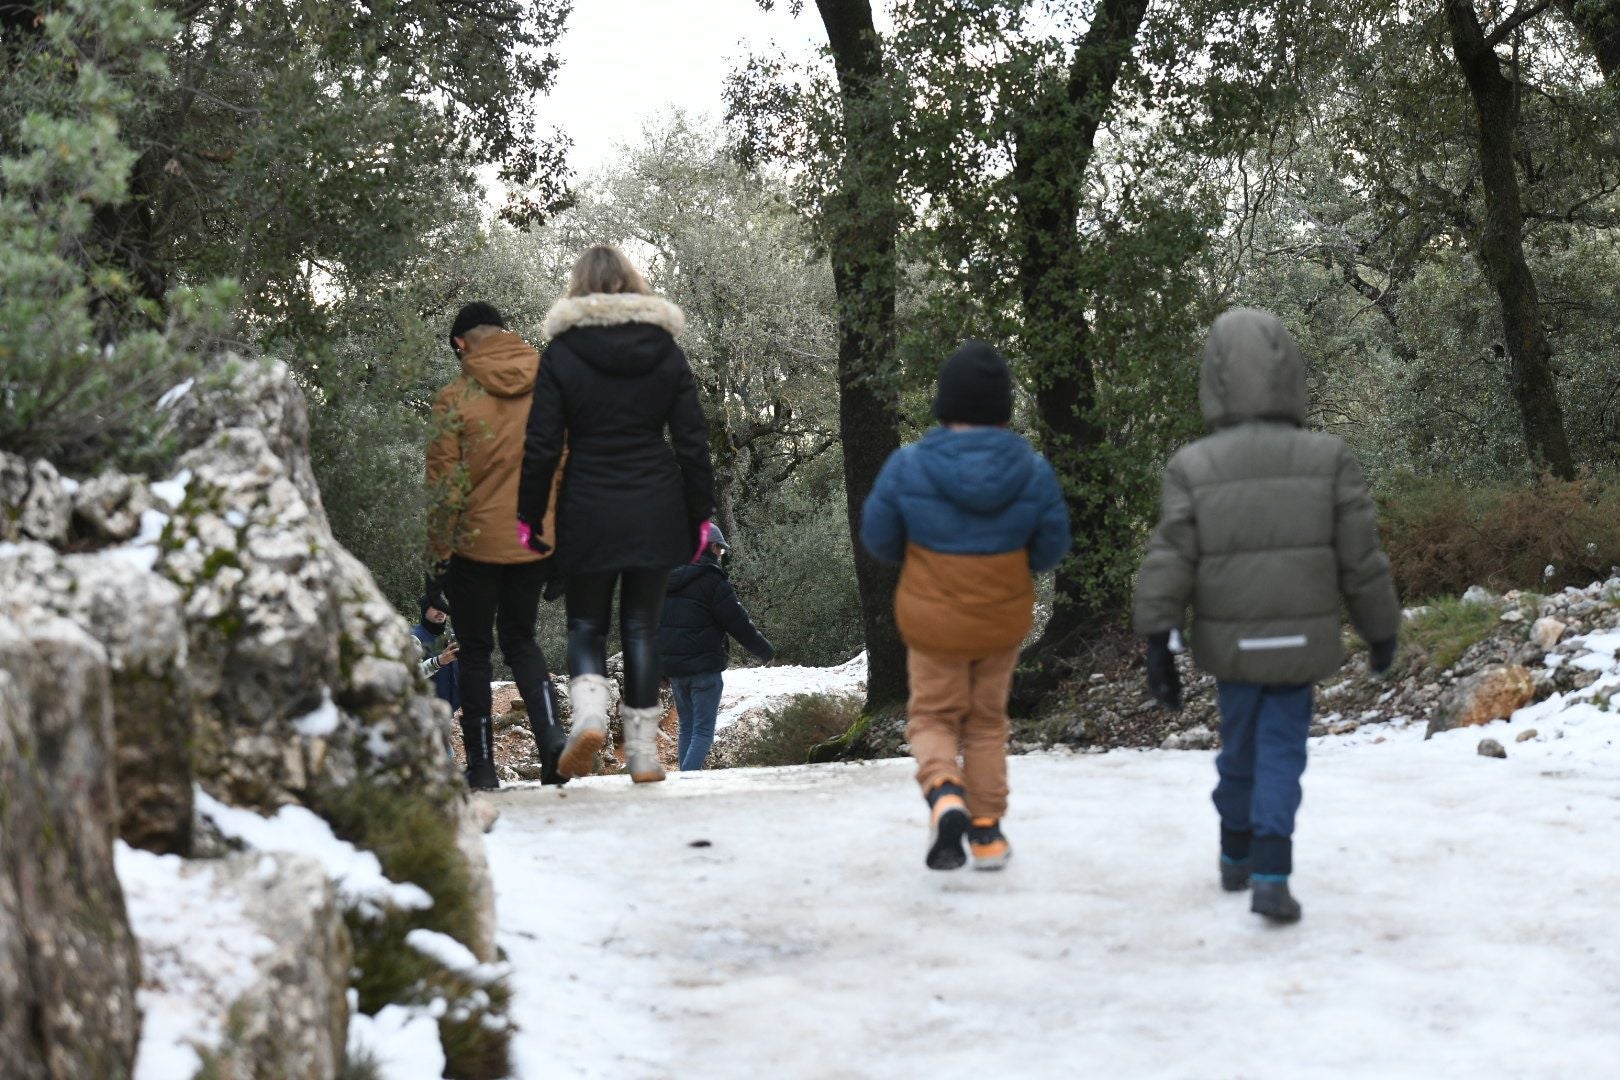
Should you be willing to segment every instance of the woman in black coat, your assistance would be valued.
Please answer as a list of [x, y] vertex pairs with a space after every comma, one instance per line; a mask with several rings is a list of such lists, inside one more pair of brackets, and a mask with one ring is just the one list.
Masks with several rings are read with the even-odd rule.
[[[550, 342], [542, 357], [529, 417], [519, 500], [520, 532], [537, 551], [555, 547], [558, 570], [565, 578], [572, 728], [559, 765], [565, 776], [585, 775], [605, 741], [610, 694], [606, 671], [606, 643], [615, 586], [620, 592], [620, 626], [625, 658], [624, 729], [631, 774], [636, 783], [664, 779], [658, 756], [659, 618], [670, 567], [690, 562], [702, 545], [702, 531], [713, 510], [713, 483], [706, 425], [689, 363], [674, 339], [685, 326], [680, 308], [651, 294], [641, 275], [618, 248], [599, 246], [587, 250], [574, 265], [568, 294], [549, 311], [544, 330]], [[557, 485], [556, 537], [539, 534]]]

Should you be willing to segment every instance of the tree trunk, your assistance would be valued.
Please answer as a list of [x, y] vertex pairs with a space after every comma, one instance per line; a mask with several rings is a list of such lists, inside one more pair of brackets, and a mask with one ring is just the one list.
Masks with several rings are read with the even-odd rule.
[[1034, 381], [1039, 442], [1063, 481], [1078, 549], [1058, 570], [1052, 618], [1028, 656], [1037, 662], [1034, 673], [1020, 681], [1019, 699], [1039, 697], [1056, 680], [1058, 665], [1120, 605], [1119, 588], [1101, 588], [1090, 554], [1106, 555], [1123, 540], [1109, 511], [1109, 474], [1100, 454], [1108, 437], [1096, 414], [1097, 376], [1086, 309], [1090, 298], [1079, 287], [1077, 230], [1084, 177], [1094, 149], [1096, 133], [1110, 106], [1117, 80], [1147, 11], [1147, 0], [1104, 0], [1074, 55], [1065, 81], [1034, 101], [1019, 127], [1013, 173], [1024, 324], [1022, 336]]
[[1541, 319], [1536, 285], [1523, 251], [1523, 217], [1513, 151], [1516, 115], [1515, 82], [1503, 74], [1493, 38], [1485, 36], [1471, 0], [1447, 0], [1446, 10], [1455, 56], [1467, 83], [1478, 119], [1480, 163], [1486, 210], [1478, 241], [1485, 272], [1498, 296], [1506, 349], [1510, 362], [1512, 389], [1521, 417], [1530, 463], [1537, 474], [1549, 473], [1563, 479], [1574, 478], [1575, 468], [1565, 431], [1552, 365], [1552, 350]]
[[1591, 48], [1606, 82], [1613, 85], [1620, 74], [1620, 0], [1557, 0], [1557, 6]]
[[899, 445], [898, 399], [893, 375], [896, 347], [895, 323], [898, 148], [883, 84], [884, 60], [869, 0], [817, 0], [836, 68], [843, 114], [844, 155], [838, 192], [829, 211], [828, 238], [839, 309], [840, 432], [843, 450], [847, 506], [869, 666], [866, 709], [870, 711], [904, 703], [907, 693], [905, 654], [894, 620], [892, 602], [898, 573], [867, 555], [859, 540], [862, 507], [885, 460]]

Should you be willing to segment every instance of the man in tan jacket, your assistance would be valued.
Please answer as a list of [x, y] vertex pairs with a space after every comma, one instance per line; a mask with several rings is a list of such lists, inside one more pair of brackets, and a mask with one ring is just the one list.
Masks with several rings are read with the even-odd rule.
[[566, 737], [558, 722], [549, 670], [534, 633], [538, 607], [551, 572], [549, 554], [536, 553], [518, 539], [517, 500], [527, 421], [539, 363], [538, 351], [505, 329], [501, 315], [487, 303], [471, 303], [462, 308], [450, 330], [450, 343], [461, 360], [462, 374], [437, 394], [433, 405], [434, 431], [427, 455], [430, 547], [459, 633], [463, 730], [469, 787], [486, 791], [500, 787], [493, 760], [491, 660], [497, 640], [527, 707], [541, 761], [543, 782], [562, 783], [555, 765]]

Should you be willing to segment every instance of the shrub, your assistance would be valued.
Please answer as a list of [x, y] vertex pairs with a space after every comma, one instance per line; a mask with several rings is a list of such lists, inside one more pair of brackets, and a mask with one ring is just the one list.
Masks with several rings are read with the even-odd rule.
[[796, 696], [784, 705], [766, 710], [765, 714], [749, 732], [733, 756], [734, 764], [739, 767], [767, 767], [806, 764], [814, 746], [844, 734], [861, 719], [862, 699], [857, 695], [831, 694], [808, 694]]
[[38, 44], [8, 59], [6, 112], [0, 115], [0, 143], [9, 153], [0, 163], [0, 232], [7, 240], [0, 254], [0, 448], [26, 457], [47, 457], [71, 472], [90, 472], [105, 464], [148, 468], [166, 458], [164, 395], [203, 370], [196, 354], [202, 338], [220, 328], [233, 291], [223, 286], [165, 292], [156, 281], [140, 281], [102, 241], [97, 222], [133, 210], [128, 177], [137, 155], [124, 140], [122, 126], [141, 111], [151, 85], [168, 77], [160, 43], [175, 31], [173, 18], [144, 0], [73, 0], [42, 14]]
[[1402, 597], [1457, 596], [1476, 583], [1497, 590], [1562, 587], [1606, 579], [1620, 560], [1620, 481], [1587, 474], [1573, 481], [1545, 480], [1532, 486], [1497, 486], [1469, 490], [1449, 481], [1404, 479], [1380, 494], [1381, 533]]
[[1409, 654], [1435, 670], [1443, 670], [1450, 667], [1472, 646], [1485, 638], [1500, 625], [1500, 611], [1495, 605], [1486, 603], [1469, 603], [1453, 597], [1431, 601], [1405, 625], [1402, 636]]
[[362, 782], [332, 793], [319, 808], [338, 836], [374, 851], [390, 880], [416, 883], [430, 894], [434, 905], [425, 911], [393, 912], [377, 920], [351, 914], [347, 920], [354, 945], [355, 981], [361, 1011], [373, 1014], [389, 1003], [425, 1005], [442, 998], [449, 1007], [439, 1022], [449, 1077], [477, 1080], [508, 1076], [510, 1029], [505, 1019], [511, 992], [502, 979], [480, 985], [441, 966], [404, 942], [409, 931], [420, 927], [447, 934], [470, 946], [469, 931], [478, 921], [473, 886], [450, 820], [426, 798], [413, 793]]

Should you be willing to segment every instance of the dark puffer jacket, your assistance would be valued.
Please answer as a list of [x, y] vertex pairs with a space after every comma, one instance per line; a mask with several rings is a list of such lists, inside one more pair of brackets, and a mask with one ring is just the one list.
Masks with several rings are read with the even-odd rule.
[[1203, 414], [1213, 433], [1183, 448], [1170, 460], [1163, 477], [1162, 514], [1141, 569], [1135, 600], [1134, 626], [1143, 635], [1182, 627], [1190, 604], [1192, 611], [1191, 643], [1197, 665], [1220, 680], [1299, 685], [1323, 679], [1343, 665], [1341, 603], [1364, 641], [1393, 640], [1399, 629], [1400, 608], [1377, 533], [1374, 507], [1360, 468], [1347, 446], [1333, 435], [1303, 430], [1307, 401], [1303, 360], [1294, 341], [1277, 317], [1254, 309], [1233, 309], [1215, 321], [1203, 356], [1200, 397]]
[[728, 665], [727, 634], [734, 638], [758, 658], [768, 663], [774, 656], [774, 648], [753, 623], [740, 602], [724, 568], [707, 554], [697, 564], [678, 567], [671, 576], [661, 620], [659, 637], [665, 675], [676, 677], [722, 672]]
[[544, 535], [565, 575], [688, 564], [697, 549], [697, 529], [713, 512], [713, 486], [706, 425], [689, 362], [673, 338], [685, 325], [680, 309], [659, 297], [637, 294], [596, 294], [560, 300], [546, 317], [545, 331], [551, 340], [543, 356], [530, 410], [517, 514], [539, 532], [566, 445], [568, 457], [556, 506], [556, 536]]

